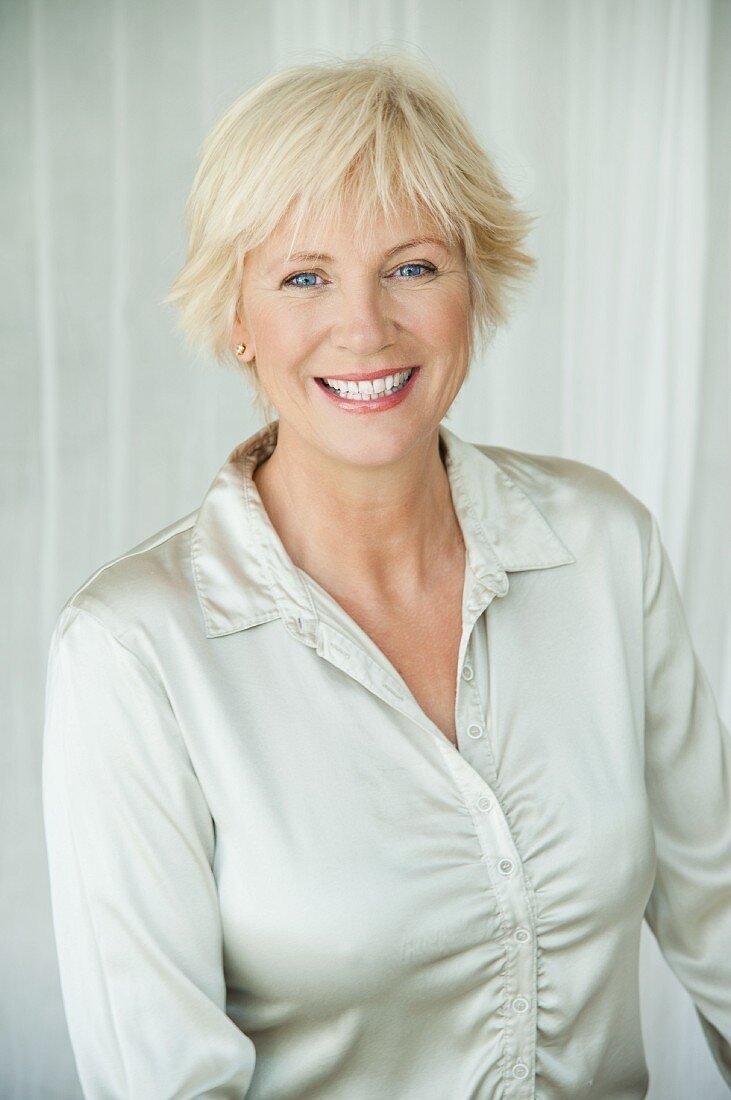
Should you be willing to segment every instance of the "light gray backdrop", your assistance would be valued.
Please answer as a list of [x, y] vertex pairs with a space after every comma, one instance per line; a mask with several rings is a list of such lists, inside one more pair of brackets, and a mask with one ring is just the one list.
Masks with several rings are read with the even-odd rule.
[[[40, 801], [40, 768], [45, 666], [50, 630], [62, 603], [93, 569], [196, 506], [230, 449], [259, 426], [246, 386], [234, 375], [192, 360], [162, 299], [183, 257], [182, 210], [202, 138], [219, 113], [239, 93], [275, 68], [331, 53], [350, 56], [381, 42], [411, 51], [437, 64], [520, 200], [541, 218], [528, 243], [541, 265], [511, 324], [473, 373], [449, 420], [469, 440], [573, 457], [609, 470], [656, 512], [680, 583], [693, 635], [727, 725], [731, 717], [731, 409], [729, 308], [731, 304], [731, 7], [726, 0], [308, 0], [307, 4], [223, 0], [0, 0], [0, 32], [2, 411], [0, 529], [2, 533], [2, 825], [0, 1100], [77, 1100], [79, 1092], [63, 1016], [51, 924]], [[643, 1021], [654, 1100], [718, 1100], [728, 1094], [706, 1048], [690, 1000], [670, 972], [645, 925], [642, 945]]]

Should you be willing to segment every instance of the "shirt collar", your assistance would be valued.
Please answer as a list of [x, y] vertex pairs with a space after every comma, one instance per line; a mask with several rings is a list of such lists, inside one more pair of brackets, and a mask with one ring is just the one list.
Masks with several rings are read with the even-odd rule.
[[[309, 590], [286, 551], [266, 511], [253, 478], [253, 471], [274, 451], [279, 427], [276, 418], [236, 447], [216, 475], [198, 511], [192, 531], [191, 554], [194, 579], [208, 637], [226, 635], [280, 617], [291, 632], [314, 646], [317, 633], [318, 617]], [[465, 539], [468, 561], [478, 583], [502, 597], [509, 589], [508, 572], [546, 568], [576, 561], [531, 499], [485, 451], [439, 424], [454, 507]]]

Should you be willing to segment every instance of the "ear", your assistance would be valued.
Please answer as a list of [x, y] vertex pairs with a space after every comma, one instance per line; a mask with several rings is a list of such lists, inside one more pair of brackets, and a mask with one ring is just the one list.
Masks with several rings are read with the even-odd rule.
[[237, 308], [236, 317], [231, 332], [231, 346], [234, 351], [237, 345], [241, 344], [245, 345], [246, 350], [241, 356], [237, 356], [238, 362], [251, 362], [255, 357], [256, 352], [253, 342], [250, 338], [248, 329], [242, 321]]

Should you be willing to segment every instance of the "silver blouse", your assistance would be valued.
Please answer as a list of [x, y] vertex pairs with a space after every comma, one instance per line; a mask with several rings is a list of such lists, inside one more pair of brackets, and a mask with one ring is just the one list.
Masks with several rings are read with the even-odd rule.
[[693, 648], [675, 578], [653, 513], [608, 473], [577, 461], [467, 442], [440, 424], [452, 499], [467, 547], [461, 637], [455, 687], [456, 748], [424, 713], [394, 666], [340, 605], [289, 558], [265, 510], [251, 474], [277, 443], [276, 419], [234, 449], [198, 509], [95, 572], [60, 610], [49, 651], [43, 760], [43, 803], [55, 930], [66, 1015], [80, 1079], [87, 1100], [584, 1100], [588, 1096], [641, 1100], [649, 1085], [640, 1027], [638, 956], [643, 917], [693, 1001], [721, 1075], [731, 1085], [731, 741]]

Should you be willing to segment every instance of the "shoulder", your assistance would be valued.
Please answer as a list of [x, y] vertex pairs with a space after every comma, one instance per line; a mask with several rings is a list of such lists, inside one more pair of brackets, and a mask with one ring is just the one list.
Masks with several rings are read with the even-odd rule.
[[575, 553], [599, 546], [619, 554], [634, 545], [642, 561], [646, 559], [652, 531], [653, 516], [648, 506], [625, 485], [605, 469], [572, 458], [528, 452], [494, 445], [474, 444], [478, 450], [493, 462], [508, 479], [522, 491], [539, 510], [557, 533]]
[[190, 539], [197, 515], [195, 511], [150, 535], [143, 541], [99, 567], [68, 597], [59, 614], [57, 624], [74, 620], [78, 611], [85, 612], [108, 630], [119, 640], [136, 648], [146, 649], [156, 632], [175, 629], [175, 624], [199, 614], [195, 587], [190, 564]]

